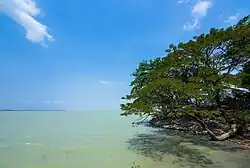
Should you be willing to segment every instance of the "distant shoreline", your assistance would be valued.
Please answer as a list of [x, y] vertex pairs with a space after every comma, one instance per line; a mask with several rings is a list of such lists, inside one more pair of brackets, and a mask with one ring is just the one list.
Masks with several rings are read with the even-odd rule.
[[4, 109], [2, 110], [0, 110], [0, 112], [3, 111], [67, 111], [65, 110], [18, 110], [6, 109], [7, 110]]

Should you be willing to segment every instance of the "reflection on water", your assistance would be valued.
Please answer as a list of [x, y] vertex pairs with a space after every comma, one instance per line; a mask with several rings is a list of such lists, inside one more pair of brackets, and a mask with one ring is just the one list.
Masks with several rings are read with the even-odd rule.
[[150, 158], [156, 162], [159, 162], [159, 165], [164, 165], [170, 167], [182, 167], [199, 168], [197, 167], [220, 168], [224, 167], [227, 168], [248, 168], [250, 163], [250, 155], [248, 151], [241, 149], [226, 142], [213, 142], [208, 140], [207, 138], [174, 131], [166, 130], [155, 130], [149, 133], [144, 133], [138, 134], [133, 138], [127, 141], [129, 149], [137, 153], [146, 157]]
[[133, 128], [131, 125], [135, 118], [123, 118], [119, 116], [119, 112], [109, 112], [101, 111], [99, 112], [7, 112], [0, 113], [0, 144], [0, 168], [78, 168], [129, 168], [134, 161], [142, 168], [175, 168], [179, 167], [190, 168], [208, 167], [209, 168], [248, 168], [250, 163], [250, 157], [248, 152], [222, 142], [218, 143], [209, 141], [200, 137], [172, 131], [167, 131], [154, 129], [141, 126]]

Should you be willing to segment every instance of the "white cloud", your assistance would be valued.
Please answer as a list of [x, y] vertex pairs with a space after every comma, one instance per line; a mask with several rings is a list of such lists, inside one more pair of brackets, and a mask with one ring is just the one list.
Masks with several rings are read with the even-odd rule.
[[111, 81], [101, 80], [99, 80], [100, 83], [104, 85], [108, 85], [112, 83]]
[[55, 100], [47, 100], [43, 102], [45, 103], [43, 104], [63, 104], [64, 102], [65, 101]]
[[184, 25], [184, 29], [187, 30], [192, 30], [200, 28], [200, 20], [198, 18], [194, 18], [191, 24], [190, 22], [189, 22]]
[[46, 46], [45, 42], [46, 40], [50, 41], [54, 41], [53, 36], [48, 33], [48, 28], [47, 26], [42, 24], [35, 19], [35, 17], [39, 16], [41, 13], [41, 11], [34, 0], [0, 0], [0, 11], [2, 11], [10, 17], [25, 29], [26, 33], [26, 38], [31, 41], [35, 43], [39, 43], [43, 45], [44, 46]]
[[204, 1], [199, 1], [196, 3], [192, 9], [191, 13], [192, 17], [193, 18], [191, 22], [189, 22], [184, 25], [184, 29], [188, 30], [192, 30], [197, 29], [200, 27], [200, 23], [201, 19], [205, 17], [207, 14], [208, 9], [212, 7], [212, 3], [211, 0], [202, 0]]
[[233, 24], [237, 22], [240, 16], [240, 13], [236, 13], [235, 15], [232, 15], [227, 18], [227, 20], [223, 21], [226, 23]]
[[177, 3], [177, 4], [181, 4], [185, 3], [185, 4], [190, 2], [190, 0], [178, 0]]
[[208, 9], [212, 6], [212, 2], [210, 1], [200, 1], [193, 7], [192, 14], [198, 17], [202, 17], [206, 16], [207, 12]]
[[42, 103], [47, 104], [63, 104], [64, 102], [65, 101], [57, 100], [46, 100]]
[[103, 79], [99, 80], [99, 84], [100, 83], [104, 85], [118, 85], [123, 83], [116, 81], [115, 81], [101, 80]]

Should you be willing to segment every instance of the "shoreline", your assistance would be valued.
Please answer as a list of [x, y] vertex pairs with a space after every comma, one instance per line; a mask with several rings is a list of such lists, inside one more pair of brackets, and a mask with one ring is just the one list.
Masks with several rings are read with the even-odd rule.
[[[162, 121], [154, 119], [151, 119], [151, 120], [143, 122], [144, 125], [148, 127], [163, 129], [176, 131], [181, 132], [183, 132], [194, 135], [198, 135], [202, 136], [209, 137], [206, 132], [206, 131], [203, 130], [199, 124], [193, 121], [187, 121], [186, 119], [184, 123], [178, 123], [179, 120], [175, 120], [171, 121], [174, 123], [170, 123], [166, 121]], [[250, 152], [250, 131], [248, 130], [249, 131], [245, 133], [244, 136], [237, 135], [234, 137], [230, 138], [226, 140], [225, 141], [233, 144], [242, 149], [246, 150]], [[222, 133], [224, 132], [220, 129], [216, 128], [213, 130], [218, 132], [216, 133]]]

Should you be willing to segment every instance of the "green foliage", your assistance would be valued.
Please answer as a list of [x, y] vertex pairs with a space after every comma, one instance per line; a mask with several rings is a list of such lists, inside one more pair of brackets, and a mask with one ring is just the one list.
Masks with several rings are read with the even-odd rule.
[[249, 89], [250, 91], [250, 62], [247, 62], [244, 66], [241, 74], [243, 79], [242, 82], [242, 86]]
[[212, 28], [208, 34], [202, 34], [185, 43], [180, 43], [176, 45], [171, 44], [166, 51], [167, 56], [162, 58], [141, 62], [136, 70], [132, 75], [134, 79], [131, 83], [131, 93], [122, 98], [129, 102], [121, 105], [122, 115], [149, 115], [155, 117], [184, 116], [184, 115], [215, 119], [231, 123], [236, 122], [246, 121], [249, 116], [249, 111], [250, 97], [248, 93], [241, 91], [235, 92], [237, 87], [250, 88], [250, 67], [250, 17], [248, 16], [240, 20], [238, 24], [229, 27], [225, 29], [218, 29]]

